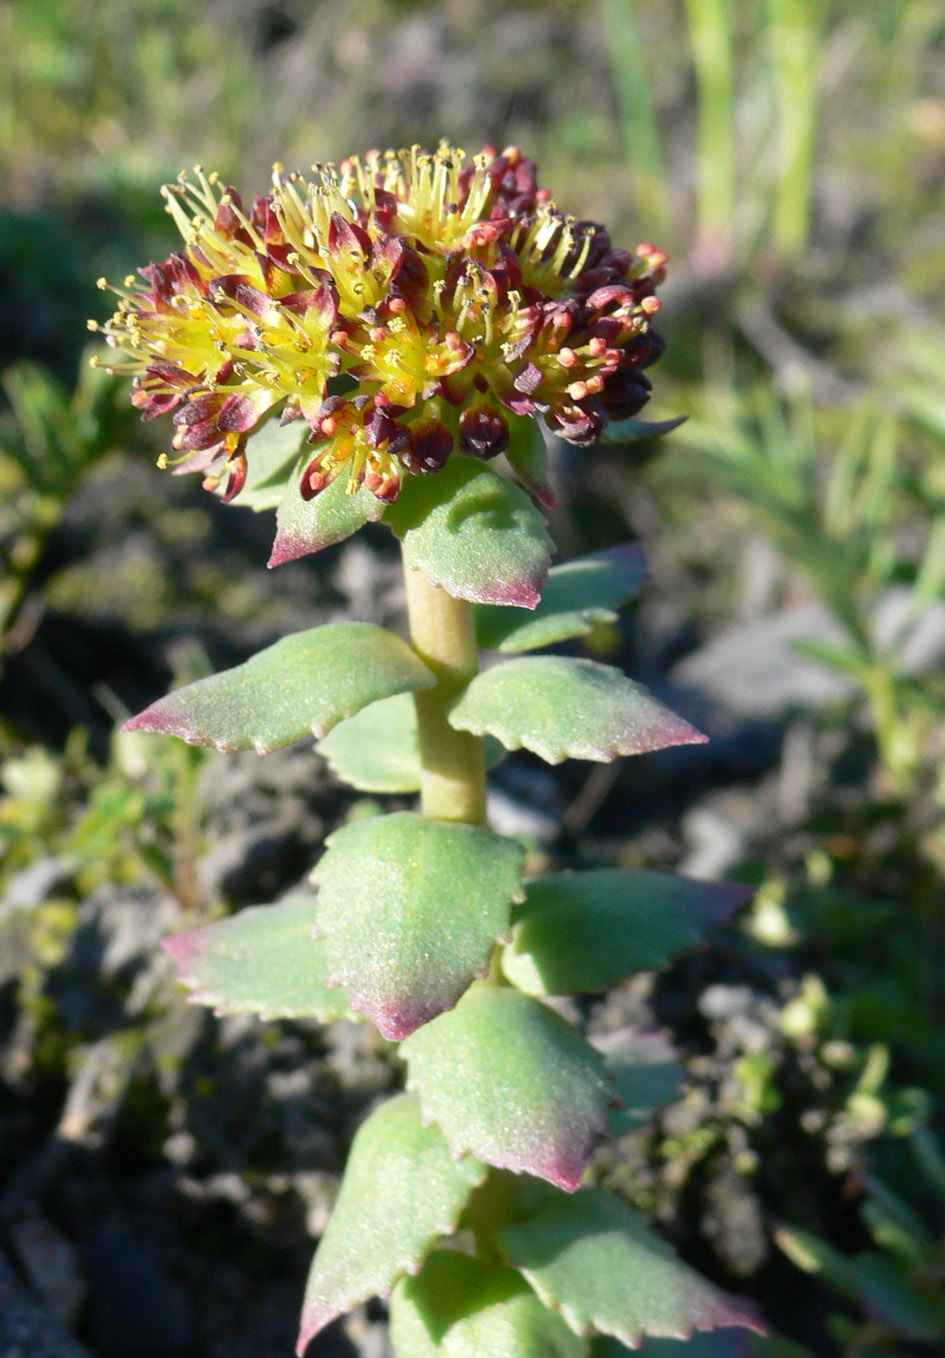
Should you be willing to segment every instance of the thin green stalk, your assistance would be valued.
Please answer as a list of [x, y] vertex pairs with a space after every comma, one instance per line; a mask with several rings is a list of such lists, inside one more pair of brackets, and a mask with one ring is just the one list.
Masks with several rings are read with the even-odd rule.
[[808, 240], [812, 190], [812, 173], [817, 117], [818, 6], [811, 0], [767, 0], [769, 23], [769, 43], [773, 72], [778, 131], [777, 172], [771, 242], [779, 256], [787, 258], [800, 254]]
[[637, 207], [642, 221], [652, 224], [654, 236], [668, 240], [673, 220], [668, 185], [654, 103], [636, 11], [639, 0], [603, 0], [603, 18], [616, 98]]
[[733, 64], [729, 14], [730, 7], [725, 0], [686, 0], [687, 19], [698, 93], [698, 217], [700, 238], [705, 243], [730, 245], [735, 201], [735, 142]]
[[410, 637], [415, 650], [437, 678], [435, 686], [415, 693], [421, 760], [421, 811], [433, 818], [484, 825], [486, 820], [485, 756], [483, 739], [452, 729], [447, 719], [448, 710], [459, 692], [478, 673], [479, 657], [472, 603], [451, 597], [444, 589], [433, 585], [423, 573], [405, 564], [404, 569]]

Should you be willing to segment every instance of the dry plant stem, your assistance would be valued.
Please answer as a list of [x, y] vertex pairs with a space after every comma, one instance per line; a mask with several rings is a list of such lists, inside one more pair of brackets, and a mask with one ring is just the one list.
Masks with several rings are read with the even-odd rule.
[[436, 676], [436, 686], [415, 693], [421, 761], [421, 810], [425, 816], [480, 825], [486, 824], [486, 797], [484, 740], [452, 728], [447, 719], [448, 709], [459, 692], [478, 673], [479, 661], [473, 605], [432, 584], [423, 573], [410, 567], [404, 563], [408, 618], [411, 642], [421, 659]]

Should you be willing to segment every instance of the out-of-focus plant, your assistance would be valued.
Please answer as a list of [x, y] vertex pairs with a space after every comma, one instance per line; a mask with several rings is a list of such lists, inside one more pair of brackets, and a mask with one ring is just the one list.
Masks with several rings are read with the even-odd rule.
[[937, 1352], [945, 1336], [945, 1245], [942, 1230], [945, 1219], [945, 1159], [933, 1134], [923, 1125], [913, 1131], [908, 1141], [913, 1156], [905, 1192], [894, 1190], [884, 1178], [867, 1173], [860, 1216], [876, 1247], [848, 1257], [812, 1233], [783, 1225], [774, 1236], [788, 1257], [805, 1272], [816, 1275], [863, 1315], [859, 1318], [837, 1315], [830, 1319], [830, 1329], [845, 1358], [860, 1358], [864, 1355], [899, 1357], [905, 1344], [920, 1346], [909, 1352]]
[[[945, 690], [932, 679], [920, 686], [910, 666], [910, 642], [928, 605], [941, 597], [945, 579], [945, 504], [916, 493], [915, 477], [901, 452], [900, 415], [868, 398], [846, 416], [838, 436], [829, 440], [810, 396], [799, 396], [786, 405], [766, 388], [753, 388], [748, 396], [723, 400], [711, 419], [688, 421], [681, 438], [700, 453], [700, 472], [739, 498], [760, 529], [805, 576], [843, 635], [837, 642], [818, 639], [796, 643], [796, 648], [851, 680], [866, 699], [887, 791], [901, 797], [915, 788], [919, 772], [938, 763]], [[684, 472], [682, 458], [669, 468], [670, 476]], [[884, 607], [892, 625], [881, 622]]]
[[[691, 222], [697, 259], [714, 270], [725, 269], [764, 246], [782, 260], [797, 257], [809, 242], [822, 32], [831, 8], [813, 0], [768, 0], [765, 5], [741, 8], [718, 0], [685, 0], [685, 24], [695, 88], [696, 166], [695, 214], [684, 214]], [[654, 93], [647, 69], [647, 49], [640, 0], [602, 0], [615, 89], [638, 205], [670, 238], [677, 218], [672, 205]], [[737, 82], [751, 82], [753, 103], [761, 108], [766, 129], [747, 164], [736, 116]], [[741, 63], [738, 51], [747, 29], [751, 59]]]
[[84, 474], [107, 452], [120, 444], [132, 425], [125, 402], [116, 401], [120, 384], [117, 379], [84, 363], [74, 391], [68, 394], [52, 375], [34, 364], [20, 364], [3, 373], [2, 387], [10, 408], [0, 416], [0, 546], [4, 557], [0, 585], [0, 660], [50, 533], [59, 523], [67, 500]]
[[47, 865], [51, 881], [72, 880], [78, 893], [87, 894], [105, 881], [130, 882], [144, 875], [156, 878], [187, 909], [195, 909], [199, 901], [195, 875], [201, 831], [197, 779], [208, 753], [171, 740], [144, 742], [132, 733], [116, 733], [105, 769], [88, 754], [85, 734], [78, 728], [70, 737], [61, 757], [35, 745], [0, 762], [0, 880], [6, 890], [19, 872], [31, 873], [33, 864]]
[[[517, 148], [473, 158], [444, 144], [432, 156], [416, 147], [320, 168], [312, 181], [276, 168], [273, 189], [245, 210], [237, 193], [199, 171], [165, 190], [186, 247], [126, 286], [104, 335], [136, 379], [133, 402], [147, 418], [172, 414], [177, 469], [197, 471], [223, 499], [277, 511], [273, 566], [346, 538], [369, 521], [385, 522], [402, 544], [410, 644], [376, 625], [343, 621], [285, 637], [241, 666], [175, 690], [124, 725], [226, 750], [253, 748], [262, 754], [314, 732], [337, 775], [365, 792], [420, 792], [420, 811], [359, 817], [333, 833], [311, 879], [318, 888], [167, 940], [193, 998], [223, 1011], [322, 1018], [367, 1016], [387, 1039], [403, 1042], [408, 1091], [373, 1112], [357, 1133], [334, 1214], [315, 1254], [303, 1308], [299, 1353], [328, 1322], [373, 1295], [391, 1298], [393, 1344], [400, 1354], [590, 1356], [595, 1335], [633, 1346], [643, 1337], [756, 1325], [751, 1313], [683, 1265], [622, 1198], [580, 1183], [595, 1144], [652, 1105], [647, 1043], [631, 1033], [599, 1050], [543, 999], [603, 989], [629, 973], [666, 962], [746, 896], [741, 889], [616, 868], [522, 880], [522, 846], [487, 827], [485, 738], [557, 763], [569, 756], [600, 760], [702, 740], [699, 733], [610, 665], [535, 652], [612, 619], [640, 582], [636, 551], [619, 547], [549, 571], [552, 546], [540, 507], [553, 503], [536, 416], [577, 446], [636, 437], [650, 385], [642, 370], [663, 347], [650, 328], [666, 257], [651, 245], [615, 250], [604, 227], [562, 216]], [[482, 670], [480, 648], [496, 653]]]

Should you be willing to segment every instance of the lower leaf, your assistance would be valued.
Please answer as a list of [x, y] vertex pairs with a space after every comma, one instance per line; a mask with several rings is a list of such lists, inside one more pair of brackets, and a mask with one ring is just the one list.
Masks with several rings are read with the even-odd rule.
[[607, 1112], [614, 1092], [601, 1057], [572, 1025], [542, 1003], [510, 988], [476, 984], [453, 1009], [412, 1034], [401, 1048], [408, 1065], [407, 1087], [419, 1092], [424, 1116], [439, 1123], [455, 1155], [470, 1151], [491, 1165], [544, 1178], [568, 1190], [576, 1189], [595, 1143], [608, 1131]]
[[644, 1218], [624, 1201], [599, 1189], [582, 1189], [570, 1197], [545, 1187], [532, 1197], [533, 1211], [523, 1220], [503, 1226], [497, 1231], [497, 1241], [508, 1262], [521, 1272], [547, 1306], [559, 1311], [577, 1335], [607, 1334], [636, 1349], [644, 1336], [685, 1339], [697, 1331], [740, 1326], [764, 1332], [748, 1304], [726, 1296], [680, 1261], [669, 1245], [651, 1231]]
[[391, 1339], [398, 1358], [526, 1358], [588, 1358], [588, 1343], [571, 1332], [560, 1316], [547, 1309], [515, 1270], [447, 1249], [431, 1252], [420, 1274], [399, 1283], [391, 1299]]
[[409, 1095], [399, 1095], [373, 1112], [355, 1136], [335, 1208], [317, 1249], [307, 1282], [297, 1352], [301, 1356], [310, 1341], [329, 1322], [372, 1296], [386, 1298], [402, 1273], [415, 1272], [435, 1239], [454, 1230], [470, 1192], [485, 1176], [487, 1168], [471, 1157], [455, 1162], [439, 1129], [421, 1125], [417, 1100]]

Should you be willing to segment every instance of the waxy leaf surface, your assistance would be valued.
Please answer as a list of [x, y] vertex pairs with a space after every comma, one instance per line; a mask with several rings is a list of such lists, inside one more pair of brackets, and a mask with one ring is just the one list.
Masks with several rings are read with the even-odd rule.
[[615, 1092], [621, 1106], [610, 1111], [610, 1134], [615, 1138], [649, 1120], [655, 1112], [678, 1097], [679, 1086], [686, 1077], [686, 1071], [665, 1034], [661, 1030], [626, 1028], [593, 1037], [593, 1045], [603, 1058], [614, 1083]]
[[454, 1004], [475, 978], [485, 974], [496, 938], [508, 935], [512, 901], [522, 899], [520, 876], [522, 851], [518, 845], [482, 827], [433, 820], [407, 811], [353, 822], [333, 834], [313, 877], [320, 887], [316, 929], [326, 939], [328, 975], [331, 983], [343, 986], [353, 1008], [368, 1015], [385, 1037], [398, 1041]]
[[499, 1228], [496, 1238], [509, 1263], [520, 1270], [547, 1306], [559, 1310], [576, 1334], [609, 1334], [633, 1348], [644, 1336], [686, 1338], [694, 1332], [732, 1326], [760, 1328], [750, 1309], [712, 1286], [680, 1261], [670, 1246], [651, 1230], [642, 1216], [622, 1200], [599, 1189], [582, 1189], [570, 1197], [546, 1189], [534, 1196], [541, 1205], [525, 1219]]
[[572, 1025], [538, 1001], [509, 988], [481, 985], [470, 988], [454, 1009], [415, 1032], [401, 1047], [408, 1064], [407, 1087], [419, 1093], [424, 1117], [440, 1124], [454, 1153], [470, 1152], [494, 1166], [536, 1175], [571, 1191], [576, 1188], [597, 1139], [608, 1132], [607, 1111], [614, 1092], [601, 1058]]
[[435, 1250], [428, 1256], [419, 1275], [400, 1280], [391, 1297], [391, 1340], [399, 1358], [469, 1358], [475, 1354], [492, 1358], [588, 1358], [588, 1343], [572, 1332], [560, 1316], [547, 1309], [518, 1273], [496, 1262], [488, 1262], [453, 1250]]
[[228, 751], [252, 748], [264, 754], [313, 733], [317, 738], [368, 704], [398, 692], [431, 686], [434, 678], [407, 644], [383, 628], [365, 622], [333, 623], [287, 636], [238, 666], [177, 689], [125, 723], [123, 729], [156, 731], [177, 736], [189, 742]]
[[527, 883], [525, 904], [516, 911], [512, 942], [503, 951], [502, 968], [511, 982], [529, 994], [565, 994], [602, 991], [633, 973], [659, 968], [675, 956], [695, 946], [708, 931], [749, 900], [753, 889], [737, 883], [707, 883], [668, 873], [614, 868], [552, 874]]
[[326, 1023], [350, 1014], [343, 990], [330, 988], [325, 980], [325, 945], [311, 937], [316, 907], [315, 895], [298, 895], [273, 905], [248, 907], [234, 915], [195, 930], [171, 936], [163, 942], [179, 968], [181, 982], [189, 989], [191, 1001], [212, 1006], [221, 1014], [252, 1012], [263, 1018], [289, 1018], [310, 1017]]
[[593, 661], [553, 656], [530, 656], [504, 661], [477, 675], [458, 698], [449, 715], [451, 726], [477, 735], [492, 734], [508, 749], [527, 748], [551, 764], [570, 757], [606, 762], [619, 755], [638, 754], [684, 744], [704, 743], [707, 738], [616, 669]]
[[301, 419], [282, 425], [271, 418], [265, 425], [248, 439], [246, 447], [247, 465], [246, 482], [232, 502], [235, 506], [250, 508], [257, 512], [276, 508], [283, 499], [287, 482], [293, 477], [302, 442], [309, 432], [309, 426]]
[[407, 564], [423, 571], [430, 580], [446, 589], [453, 596], [476, 602], [536, 607], [553, 548], [541, 513], [522, 489], [476, 460], [453, 455], [442, 470], [431, 476], [406, 476], [398, 500], [384, 511], [384, 519], [402, 542]]
[[471, 1157], [458, 1162], [451, 1157], [440, 1129], [421, 1125], [416, 1098], [400, 1094], [374, 1111], [355, 1135], [335, 1208], [316, 1252], [307, 1281], [297, 1353], [302, 1354], [309, 1341], [332, 1319], [373, 1296], [387, 1297], [400, 1274], [416, 1271], [430, 1246], [439, 1237], [453, 1232], [471, 1190], [485, 1178], [486, 1168]]
[[[318, 750], [338, 777], [361, 791], [391, 794], [419, 791], [421, 784], [421, 769], [416, 708], [412, 694], [406, 693], [378, 701], [336, 726], [318, 745]], [[496, 740], [486, 738], [486, 766], [492, 768], [505, 757], [506, 751]]]
[[552, 568], [544, 584], [540, 602], [533, 612], [521, 609], [479, 605], [476, 611], [477, 634], [480, 646], [509, 654], [539, 649], [571, 638], [587, 635], [595, 624], [614, 622], [619, 609], [634, 595], [646, 578], [647, 571], [641, 548], [635, 543], [627, 543]]
[[362, 486], [350, 494], [346, 493], [346, 476], [340, 475], [310, 500], [304, 500], [300, 492], [301, 478], [311, 460], [306, 451], [285, 487], [277, 508], [277, 532], [268, 565], [273, 567], [315, 552], [346, 539], [367, 523], [379, 520], [386, 506]]

